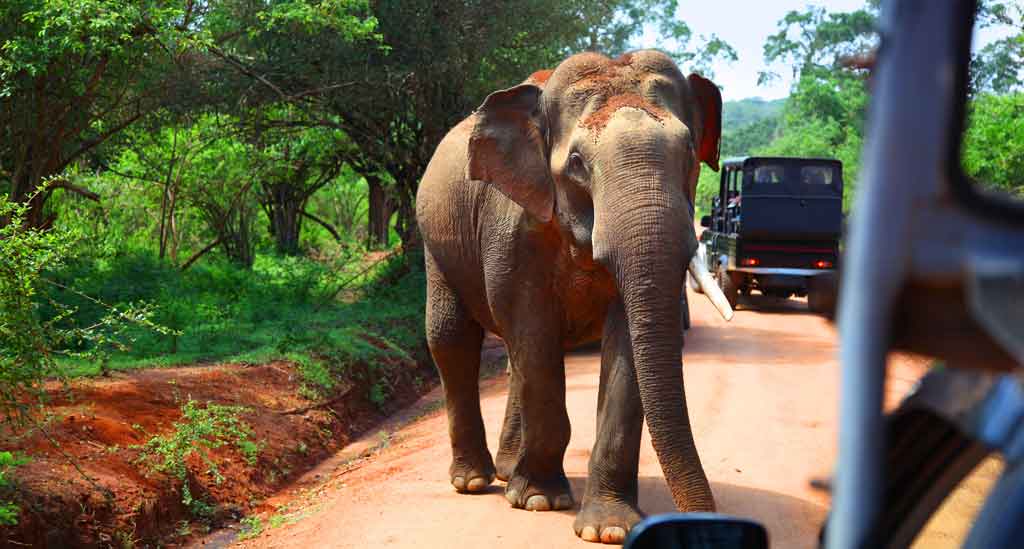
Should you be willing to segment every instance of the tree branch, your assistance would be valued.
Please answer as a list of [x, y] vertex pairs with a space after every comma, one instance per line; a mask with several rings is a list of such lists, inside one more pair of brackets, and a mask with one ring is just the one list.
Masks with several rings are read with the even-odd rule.
[[64, 179], [53, 180], [49, 185], [50, 189], [63, 189], [86, 198], [93, 201], [98, 202], [100, 201], [100, 195], [81, 187], [75, 185]]
[[342, 239], [338, 231], [331, 224], [320, 218], [303, 210], [300, 214], [306, 217], [317, 223], [326, 229], [334, 237], [336, 241], [340, 243]]
[[181, 266], [180, 270], [183, 272], [186, 270], [201, 257], [213, 249], [221, 243], [223, 239], [219, 238], [213, 242], [208, 245], [199, 251], [190, 258]]

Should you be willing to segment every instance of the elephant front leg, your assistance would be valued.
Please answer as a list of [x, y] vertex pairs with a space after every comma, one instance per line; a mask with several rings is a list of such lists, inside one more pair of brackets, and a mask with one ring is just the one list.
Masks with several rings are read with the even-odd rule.
[[638, 507], [638, 475], [639, 453], [644, 416], [633, 361], [633, 351], [621, 301], [610, 305], [604, 329], [598, 402], [597, 438], [590, 457], [588, 480], [581, 510], [577, 515], [574, 525], [575, 533], [586, 541], [621, 544], [632, 527], [644, 517]]
[[495, 456], [496, 475], [499, 480], [508, 481], [511, 477], [518, 460], [522, 444], [522, 421], [518, 382], [516, 378], [509, 368], [509, 388], [505, 414], [499, 441], [499, 446]]
[[[570, 426], [565, 404], [564, 352], [558, 340], [553, 336], [558, 330], [539, 330], [526, 337], [517, 337], [510, 350], [512, 376], [510, 404], [511, 417], [507, 416], [506, 428], [514, 426], [517, 407], [520, 424], [521, 442], [506, 486], [506, 497], [513, 507], [534, 511], [568, 509], [574, 505], [570, 486], [563, 469], [563, 459], [570, 435]], [[509, 431], [509, 438], [502, 441], [509, 445], [509, 453], [514, 442], [513, 431]]]

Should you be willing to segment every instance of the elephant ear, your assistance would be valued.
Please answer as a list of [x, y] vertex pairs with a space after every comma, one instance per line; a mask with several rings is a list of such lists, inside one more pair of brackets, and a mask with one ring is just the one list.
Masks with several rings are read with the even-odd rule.
[[713, 82], [695, 73], [689, 75], [688, 80], [691, 88], [700, 107], [702, 124], [701, 141], [697, 148], [698, 158], [705, 163], [715, 171], [719, 169], [720, 142], [722, 122], [722, 99], [719, 88]]
[[531, 84], [524, 84], [490, 94], [475, 113], [476, 119], [469, 142], [468, 179], [483, 181], [493, 185], [507, 197], [522, 207], [532, 216], [545, 223], [552, 219], [554, 207], [554, 190], [547, 157], [543, 116], [541, 112], [541, 88]]

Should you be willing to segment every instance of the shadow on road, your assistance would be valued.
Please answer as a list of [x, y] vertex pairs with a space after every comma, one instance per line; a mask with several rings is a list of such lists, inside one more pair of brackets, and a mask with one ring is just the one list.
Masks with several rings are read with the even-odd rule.
[[714, 359], [720, 362], [736, 363], [779, 364], [777, 363], [798, 364], [806, 361], [813, 363], [819, 362], [824, 358], [828, 359], [837, 350], [834, 342], [807, 337], [783, 326], [777, 329], [755, 328], [750, 326], [712, 325], [694, 325], [687, 334], [683, 351], [683, 361], [698, 359]]
[[807, 299], [793, 298], [784, 299], [775, 297], [770, 297], [758, 294], [750, 294], [752, 295], [739, 297], [737, 310], [778, 314], [785, 314], [810, 315], [814, 314], [808, 308]]

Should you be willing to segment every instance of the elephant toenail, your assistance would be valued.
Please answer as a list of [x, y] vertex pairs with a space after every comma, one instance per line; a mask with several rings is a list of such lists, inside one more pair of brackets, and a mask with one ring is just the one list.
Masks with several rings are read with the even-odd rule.
[[571, 496], [567, 494], [563, 494], [556, 497], [554, 508], [560, 510], [569, 509], [573, 507], [573, 500]]
[[451, 482], [453, 486], [456, 490], [460, 492], [465, 491], [466, 487], [464, 477], [458, 476], [457, 477], [453, 477]]
[[474, 477], [466, 486], [466, 490], [470, 492], [478, 492], [484, 490], [490, 483], [486, 478], [482, 477]]
[[506, 489], [505, 496], [508, 501], [514, 506], [517, 506], [518, 500], [518, 491], [514, 489]]
[[621, 544], [625, 541], [626, 534], [625, 529], [618, 527], [607, 527], [601, 533], [601, 542], [608, 544]]
[[600, 541], [597, 530], [591, 526], [585, 526], [580, 533], [580, 537], [584, 540], [590, 542], [596, 542]]
[[527, 499], [525, 508], [529, 511], [547, 511], [551, 510], [551, 506], [547, 497], [543, 495], [534, 495]]

